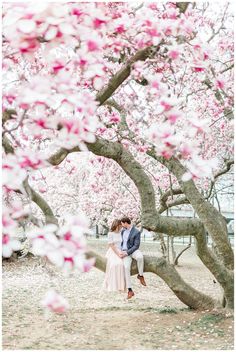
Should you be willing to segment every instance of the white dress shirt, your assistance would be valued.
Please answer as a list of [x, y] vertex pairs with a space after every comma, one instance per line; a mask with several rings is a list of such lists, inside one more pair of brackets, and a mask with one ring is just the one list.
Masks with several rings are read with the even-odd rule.
[[130, 227], [130, 229], [126, 229], [123, 233], [123, 244], [122, 249], [123, 251], [127, 251], [128, 247], [127, 249], [127, 243], [128, 239], [131, 229]]

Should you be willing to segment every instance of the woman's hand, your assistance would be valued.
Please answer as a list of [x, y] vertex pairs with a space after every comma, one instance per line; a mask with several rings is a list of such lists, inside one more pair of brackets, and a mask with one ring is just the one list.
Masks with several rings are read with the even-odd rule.
[[117, 248], [116, 254], [120, 257], [122, 253], [122, 251], [118, 249]]
[[128, 256], [127, 252], [125, 251], [121, 251], [121, 253], [119, 255], [120, 258], [124, 258], [124, 257]]

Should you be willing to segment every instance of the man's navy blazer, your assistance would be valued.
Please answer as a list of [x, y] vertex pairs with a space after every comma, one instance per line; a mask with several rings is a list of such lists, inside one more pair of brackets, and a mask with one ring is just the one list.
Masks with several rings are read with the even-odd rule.
[[[128, 255], [130, 255], [139, 248], [140, 244], [140, 231], [136, 228], [133, 226], [131, 229], [127, 242], [127, 251]], [[123, 245], [123, 234], [125, 230], [124, 228], [121, 232], [122, 240], [121, 245], [121, 249]]]

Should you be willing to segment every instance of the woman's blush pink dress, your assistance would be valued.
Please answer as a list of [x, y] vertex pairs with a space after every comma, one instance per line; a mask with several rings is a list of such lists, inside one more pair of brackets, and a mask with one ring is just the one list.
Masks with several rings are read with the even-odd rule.
[[[126, 289], [125, 278], [125, 273], [124, 268], [123, 259], [118, 256], [113, 250], [110, 246], [106, 254], [107, 262], [105, 275], [104, 286], [107, 291], [123, 291]], [[108, 235], [108, 244], [114, 244], [120, 251], [121, 238], [121, 234], [119, 233], [113, 232], [109, 232]]]

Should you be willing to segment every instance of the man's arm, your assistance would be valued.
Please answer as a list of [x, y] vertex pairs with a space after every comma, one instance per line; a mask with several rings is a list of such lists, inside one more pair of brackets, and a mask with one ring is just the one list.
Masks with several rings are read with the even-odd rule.
[[130, 255], [140, 247], [140, 232], [139, 230], [136, 234], [134, 242], [134, 244], [131, 248], [127, 250], [127, 254]]

